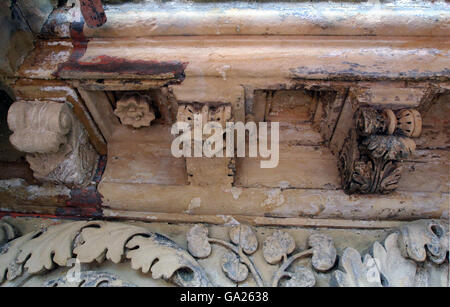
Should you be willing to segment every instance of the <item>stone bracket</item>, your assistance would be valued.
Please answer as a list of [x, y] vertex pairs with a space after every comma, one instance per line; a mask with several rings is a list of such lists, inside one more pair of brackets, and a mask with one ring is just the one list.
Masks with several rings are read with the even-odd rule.
[[40, 180], [71, 185], [84, 185], [90, 182], [97, 160], [98, 156], [88, 139], [87, 133], [74, 115], [68, 104], [48, 101], [44, 102], [38, 101], [17, 101], [10, 108], [8, 112], [8, 124], [13, 133], [10, 137], [10, 141], [15, 148], [26, 153], [26, 158], [34, 173], [34, 177]]
[[346, 193], [351, 194], [355, 193], [370, 194], [375, 193], [386, 194], [395, 190], [401, 177], [401, 161], [410, 157], [415, 149], [415, 143], [410, 137], [420, 137], [422, 121], [420, 113], [413, 109], [403, 109], [395, 112], [389, 109], [379, 110], [368, 107], [361, 107], [353, 116], [353, 126], [348, 135], [340, 152], [338, 166], [341, 175], [342, 185]]

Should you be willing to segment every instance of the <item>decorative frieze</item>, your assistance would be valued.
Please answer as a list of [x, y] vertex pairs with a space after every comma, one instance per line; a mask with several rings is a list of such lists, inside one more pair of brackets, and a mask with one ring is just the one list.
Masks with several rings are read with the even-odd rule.
[[343, 188], [348, 194], [361, 193], [365, 194], [376, 193], [387, 194], [396, 189], [401, 176], [401, 161], [410, 157], [415, 149], [415, 142], [409, 137], [419, 137], [421, 132], [421, 116], [418, 111], [411, 109], [404, 109], [397, 112], [387, 109], [382, 111], [367, 107], [362, 107], [354, 115], [354, 129], [351, 129], [339, 154], [339, 170], [341, 174]]
[[92, 175], [98, 156], [89, 142], [86, 131], [75, 117], [68, 104], [55, 102], [17, 101], [10, 108], [8, 112], [8, 124], [13, 133], [10, 137], [11, 144], [19, 150], [27, 153], [26, 158], [37, 179], [70, 185], [82, 185], [88, 183]]
[[[318, 285], [347, 287], [352, 286], [396, 287], [403, 286], [449, 286], [449, 225], [447, 220], [420, 220], [406, 223], [385, 233], [382, 240], [373, 242], [368, 252], [363, 255], [351, 245], [351, 239], [336, 249], [334, 239], [324, 232], [331, 234], [330, 229], [309, 231], [297, 236], [294, 229], [275, 230], [268, 228], [258, 229], [238, 223], [220, 228], [227, 232], [227, 238], [217, 228], [198, 224], [191, 227], [186, 233], [187, 250], [161, 234], [149, 231], [144, 225], [135, 226], [130, 224], [100, 221], [79, 221], [62, 223], [26, 234], [0, 246], [0, 282], [3, 286], [26, 285], [28, 280], [32, 279], [44, 286], [133, 286], [143, 278], [161, 279], [179, 286], [217, 286], [228, 285], [227, 281], [244, 285], [309, 287]], [[125, 271], [127, 262], [132, 270], [143, 271], [138, 277]], [[181, 228], [174, 225], [164, 229], [173, 235]], [[340, 229], [338, 236], [345, 236], [346, 231], [352, 233], [352, 229]], [[358, 235], [358, 246], [365, 237]], [[75, 262], [79, 269], [70, 268]], [[119, 263], [125, 264], [113, 269]]]

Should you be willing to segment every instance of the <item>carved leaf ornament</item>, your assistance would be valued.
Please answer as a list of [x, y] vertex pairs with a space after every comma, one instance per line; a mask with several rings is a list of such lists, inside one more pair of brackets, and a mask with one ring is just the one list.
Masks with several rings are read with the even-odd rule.
[[[1, 248], [0, 255], [0, 282], [17, 278], [26, 270], [28, 274], [34, 274], [52, 269], [56, 266], [68, 266], [68, 260], [75, 257], [82, 263], [89, 263], [95, 261], [101, 263], [106, 259], [118, 264], [126, 258], [131, 260], [132, 268], [146, 273], [150, 271], [153, 279], [162, 278], [166, 280], [173, 281], [182, 286], [207, 286], [211, 285], [204, 271], [192, 256], [169, 239], [161, 235], [152, 233], [143, 228], [120, 223], [97, 221], [99, 222], [88, 222], [80, 221], [60, 224], [52, 226], [44, 230], [31, 233], [8, 243]], [[191, 273], [190, 279], [186, 280], [176, 273], [181, 269], [188, 269]]]
[[298, 259], [308, 256], [312, 256], [311, 264], [314, 269], [324, 272], [329, 270], [334, 266], [336, 259], [336, 250], [332, 239], [324, 234], [316, 233], [312, 234], [307, 241], [310, 249], [288, 256], [295, 250], [295, 241], [288, 233], [281, 231], [276, 231], [263, 242], [263, 254], [266, 261], [271, 264], [279, 263], [282, 259], [284, 260], [272, 278], [272, 286], [275, 287], [279, 285], [284, 286], [313, 287], [316, 281], [314, 275], [310, 269], [300, 266], [295, 266], [292, 272], [287, 269]]
[[[371, 254], [366, 254], [363, 260], [359, 252], [351, 248], [345, 249], [340, 262], [340, 269], [333, 272], [333, 278], [334, 284], [344, 287], [367, 286], [408, 287], [415, 286], [449, 286], [450, 271], [448, 265], [449, 223], [443, 220], [421, 220], [402, 225], [399, 230], [387, 236], [382, 246], [378, 241], [373, 244]], [[432, 279], [430, 275], [437, 275], [442, 277]], [[433, 263], [443, 266], [432, 265], [427, 258]]]
[[385, 194], [390, 193], [397, 188], [401, 175], [401, 161], [412, 155], [416, 147], [415, 142], [410, 137], [420, 137], [422, 121], [420, 113], [416, 110], [410, 109], [400, 110], [396, 115], [393, 110], [386, 109], [382, 111], [367, 107], [362, 107], [354, 114], [354, 129], [350, 129], [349, 134], [345, 140], [339, 156], [338, 167], [341, 175], [344, 191], [349, 194], [358, 193], [368, 194], [373, 193]]
[[[188, 252], [163, 235], [150, 232], [144, 228], [122, 223], [99, 221], [80, 221], [57, 224], [42, 230], [32, 232], [5, 243], [0, 247], [0, 283], [18, 284], [35, 274], [45, 272], [58, 267], [68, 267], [75, 257], [82, 263], [102, 262], [106, 260], [116, 263], [129, 260], [132, 269], [139, 270], [155, 279], [162, 279], [181, 286], [212, 286], [207, 274], [194, 257], [205, 258], [211, 256], [213, 244], [223, 246], [227, 251], [220, 255], [220, 266], [226, 277], [238, 283], [243, 282], [251, 276], [258, 286], [286, 286], [309, 287], [315, 286], [317, 273], [331, 275], [331, 286], [350, 287], [450, 286], [449, 253], [449, 223], [445, 220], [420, 220], [403, 225], [389, 234], [382, 243], [374, 242], [369, 252], [363, 255], [351, 246], [344, 249], [336, 266], [337, 252], [332, 239], [323, 233], [313, 232], [308, 239], [308, 249], [295, 252], [296, 246], [294, 238], [286, 231], [276, 230], [262, 242], [262, 255], [268, 264], [278, 266], [270, 281], [264, 281], [258, 268], [253, 261], [252, 256], [258, 249], [258, 239], [251, 227], [239, 224], [229, 228], [229, 242], [210, 237], [208, 229], [205, 225], [195, 225], [187, 233]], [[84, 271], [76, 281], [69, 281], [67, 275], [54, 278], [45, 282], [44, 286], [134, 286], [114, 274], [98, 271]], [[8, 238], [12, 239], [13, 229], [5, 225]], [[312, 258], [307, 262], [295, 263], [304, 258]]]

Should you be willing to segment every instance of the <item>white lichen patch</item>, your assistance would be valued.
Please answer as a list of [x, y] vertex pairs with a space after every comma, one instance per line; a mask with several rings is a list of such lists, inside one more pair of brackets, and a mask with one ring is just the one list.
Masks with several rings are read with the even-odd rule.
[[[41, 91], [50, 92], [65, 92], [66, 94], [66, 96], [70, 96], [71, 97], [76, 101], [78, 101], [78, 99], [77, 95], [73, 89], [67, 86], [45, 86], [40, 88]], [[66, 99], [64, 96], [63, 98], [64, 102]]]
[[70, 197], [70, 189], [63, 185], [47, 186], [28, 185], [25, 180], [17, 178], [17, 179], [0, 180], [0, 190], [6, 190], [9, 192], [15, 191], [22, 194], [29, 200], [51, 197], [61, 196], [65, 196]]
[[61, 185], [50, 187], [42, 187], [33, 185], [26, 187], [26, 190], [29, 194], [29, 199], [35, 199], [43, 197], [48, 197], [59, 196], [63, 195], [64, 196], [70, 197], [70, 189], [69, 189], [65, 186]]
[[63, 63], [69, 60], [71, 54], [71, 50], [62, 50], [64, 51], [53, 52], [44, 59], [45, 63], [45, 66], [41, 65], [36, 68], [31, 68], [24, 71], [25, 77], [36, 77], [46, 79], [51, 79], [53, 74], [57, 68], [60, 63]]
[[25, 180], [17, 178], [15, 179], [0, 180], [0, 189], [6, 189], [22, 187], [26, 186]]
[[277, 207], [282, 205], [285, 201], [285, 199], [282, 193], [282, 190], [278, 188], [274, 189], [272, 189], [265, 192], [267, 199], [260, 205], [264, 207], [269, 206], [273, 206]]
[[201, 205], [201, 198], [200, 198], [196, 197], [198, 198], [194, 198], [191, 200], [187, 210], [184, 211], [185, 213], [190, 214], [195, 208], [199, 208]]
[[239, 199], [239, 195], [240, 196], [242, 192], [242, 188], [232, 187], [230, 191], [233, 196], [233, 197], [235, 200]]

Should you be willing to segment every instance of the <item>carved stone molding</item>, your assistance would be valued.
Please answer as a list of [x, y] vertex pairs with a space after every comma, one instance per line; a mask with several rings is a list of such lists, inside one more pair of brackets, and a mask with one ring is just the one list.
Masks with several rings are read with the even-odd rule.
[[[186, 157], [187, 180], [190, 185], [199, 186], [225, 186], [230, 187], [234, 181], [235, 169], [235, 159], [226, 157]], [[191, 130], [192, 149], [194, 148], [196, 140], [194, 138], [194, 128], [198, 127], [202, 130], [208, 122], [212, 122], [220, 124], [225, 134], [226, 130], [226, 122], [231, 121], [232, 119], [231, 104], [223, 104], [215, 105], [195, 103], [183, 103], [178, 105], [177, 122], [187, 122]], [[209, 135], [205, 133], [202, 136], [202, 143], [197, 145], [203, 146], [208, 140]], [[201, 122], [194, 122], [197, 114], [197, 120], [201, 118]], [[223, 141], [223, 149], [227, 143]]]
[[10, 108], [8, 112], [8, 124], [13, 133], [10, 138], [10, 142], [19, 150], [27, 153], [26, 158], [37, 179], [70, 185], [82, 185], [87, 183], [91, 178], [98, 156], [89, 141], [86, 131], [75, 117], [68, 104], [55, 102], [17, 101]]
[[[187, 251], [161, 234], [149, 231], [143, 227], [122, 223], [98, 221], [85, 222], [81, 221], [63, 223], [29, 233], [0, 246], [0, 282], [4, 286], [21, 285], [39, 273], [42, 286], [136, 286], [134, 280], [126, 280], [132, 275], [123, 273], [123, 269], [112, 272], [102, 269], [109, 262], [117, 265], [122, 262], [131, 264], [131, 269], [140, 271], [153, 279], [162, 279], [179, 286], [222, 286], [212, 282], [220, 273], [234, 283], [242, 283], [251, 280], [258, 286], [292, 286], [309, 287], [317, 285], [317, 278], [325, 279], [330, 286], [352, 287], [357, 286], [393, 287], [404, 286], [450, 286], [448, 257], [450, 234], [448, 220], [417, 220], [403, 225], [389, 232], [382, 241], [371, 243], [369, 251], [362, 256], [355, 248], [346, 245], [338, 251], [332, 238], [318, 230], [309, 232], [308, 238], [301, 236], [306, 242], [300, 242], [285, 230], [275, 230], [262, 237], [250, 226], [239, 224], [228, 226], [228, 239], [220, 238], [210, 234], [209, 227], [200, 224], [192, 226], [186, 233]], [[76, 272], [71, 269], [67, 272], [60, 272], [65, 267], [70, 267], [75, 259], [82, 265], [97, 262], [99, 270], [93, 271], [89, 269]], [[209, 258], [218, 258], [211, 262], [205, 261]]]
[[[177, 121], [182, 122], [187, 122], [193, 129], [194, 125], [194, 115], [200, 115], [202, 123], [202, 129], [206, 123], [211, 122], [216, 122], [220, 124], [225, 131], [226, 122], [232, 120], [232, 115], [231, 104], [223, 104], [215, 105], [196, 103], [180, 103], [178, 107], [177, 117]], [[204, 139], [208, 136], [204, 135]]]
[[114, 111], [115, 115], [120, 118], [122, 124], [131, 126], [135, 128], [150, 126], [151, 122], [155, 119], [155, 114], [153, 110], [150, 106], [150, 101], [148, 96], [137, 94], [127, 95], [118, 100], [116, 108]]
[[420, 114], [417, 110], [407, 109], [400, 110], [396, 114], [390, 109], [382, 111], [362, 106], [354, 115], [354, 129], [351, 129], [344, 143], [339, 155], [339, 162], [338, 166], [341, 176], [343, 188], [348, 194], [357, 193], [367, 194], [374, 193], [387, 194], [396, 189], [401, 176], [401, 161], [410, 157], [415, 149], [415, 143], [410, 137], [420, 137], [422, 123]]

